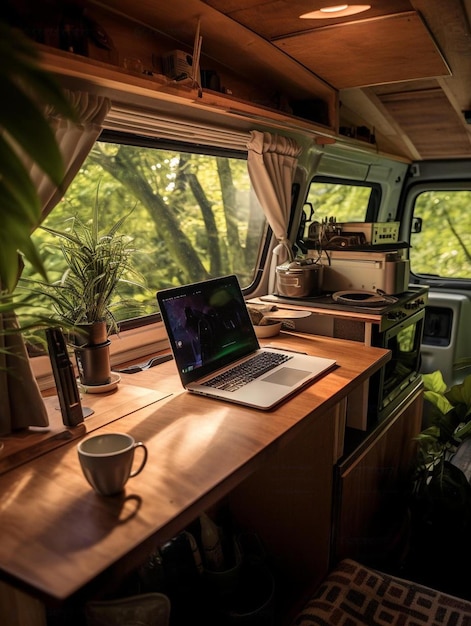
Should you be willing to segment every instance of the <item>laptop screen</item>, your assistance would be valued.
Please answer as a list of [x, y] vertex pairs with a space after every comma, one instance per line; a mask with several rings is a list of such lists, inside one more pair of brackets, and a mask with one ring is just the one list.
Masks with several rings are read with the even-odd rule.
[[169, 338], [177, 367], [184, 385], [209, 374], [258, 349], [259, 345], [236, 275], [224, 277], [164, 290], [157, 292], [157, 298], [161, 313]]

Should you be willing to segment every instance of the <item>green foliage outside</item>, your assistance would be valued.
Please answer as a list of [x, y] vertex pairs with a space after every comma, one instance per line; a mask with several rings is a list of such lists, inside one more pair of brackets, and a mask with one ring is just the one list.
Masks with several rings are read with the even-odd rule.
[[[133, 299], [144, 306], [144, 313], [156, 312], [155, 292], [160, 289], [231, 273], [237, 273], [242, 286], [247, 286], [252, 282], [265, 227], [264, 213], [251, 189], [245, 160], [97, 142], [63, 199], [46, 220], [45, 225], [51, 229], [64, 230], [70, 217], [79, 216], [84, 223], [91, 219], [99, 185], [100, 223], [104, 226], [111, 225], [132, 210], [125, 224], [124, 234], [130, 237], [134, 250], [134, 269], [144, 280], [146, 289], [130, 284], [122, 284], [116, 297], [125, 300]], [[52, 234], [39, 228], [33, 236], [40, 250], [51, 282], [58, 281], [66, 268], [57, 252], [57, 247]], [[31, 276], [30, 270], [23, 275]]]
[[410, 252], [411, 270], [416, 274], [428, 274], [452, 278], [471, 278], [471, 191], [463, 190], [449, 190], [447, 191], [430, 191], [422, 193], [417, 197], [414, 209], [414, 216], [422, 218], [422, 233], [412, 234], [411, 243], [412, 247]]
[[[51, 214], [45, 224], [49, 228], [63, 230], [71, 217], [78, 216], [84, 221], [91, 220], [98, 185], [100, 189], [100, 220], [104, 227], [112, 224], [131, 211], [125, 230], [137, 252], [134, 257], [134, 269], [144, 280], [145, 288], [124, 284], [115, 298], [128, 301], [133, 299], [140, 307], [141, 314], [157, 312], [155, 293], [159, 289], [231, 273], [237, 274], [243, 287], [249, 286], [254, 278], [266, 228], [265, 216], [251, 188], [245, 160], [101, 142], [97, 143], [63, 199]], [[419, 194], [414, 213], [423, 219], [423, 232], [412, 236], [411, 267], [414, 273], [466, 278], [471, 277], [471, 227], [468, 206], [471, 200], [471, 191], [430, 192]], [[319, 222], [333, 217], [338, 221], [361, 221], [365, 219], [372, 189], [368, 186], [336, 184], [317, 181], [311, 184], [307, 200], [314, 209], [312, 219]], [[51, 234], [40, 228], [34, 235], [34, 240], [40, 251], [51, 282], [58, 281], [65, 269]], [[28, 265], [24, 275], [35, 277]]]
[[371, 187], [355, 185], [336, 184], [324, 182], [315, 182], [311, 184], [307, 201], [312, 204], [314, 211], [313, 219], [319, 222], [334, 217], [338, 223], [344, 221], [353, 222], [359, 221], [361, 222], [365, 220], [369, 200], [371, 193]]

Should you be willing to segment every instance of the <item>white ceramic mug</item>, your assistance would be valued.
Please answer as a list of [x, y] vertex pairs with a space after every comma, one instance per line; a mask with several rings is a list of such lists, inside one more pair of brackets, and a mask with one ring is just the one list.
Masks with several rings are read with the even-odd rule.
[[[83, 440], [77, 446], [78, 454], [83, 473], [88, 482], [99, 494], [107, 496], [119, 493], [123, 490], [128, 479], [140, 473], [146, 464], [148, 454], [146, 446], [141, 442], [136, 442], [131, 435], [122, 433], [104, 433], [94, 435]], [[139, 447], [143, 452], [143, 457], [137, 469], [133, 470], [134, 450]]]

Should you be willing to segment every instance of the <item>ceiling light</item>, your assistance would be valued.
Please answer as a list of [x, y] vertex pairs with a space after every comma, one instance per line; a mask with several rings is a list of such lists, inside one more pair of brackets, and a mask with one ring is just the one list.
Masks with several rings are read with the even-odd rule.
[[372, 5], [355, 5], [341, 4], [343, 5], [329, 6], [324, 7], [319, 10], [314, 11], [300, 15], [300, 19], [325, 19], [343, 17], [353, 15], [370, 9]]
[[320, 12], [327, 13], [333, 13], [341, 11], [343, 11], [348, 8], [349, 4], [346, 4], [342, 5], [328, 7], [320, 8]]

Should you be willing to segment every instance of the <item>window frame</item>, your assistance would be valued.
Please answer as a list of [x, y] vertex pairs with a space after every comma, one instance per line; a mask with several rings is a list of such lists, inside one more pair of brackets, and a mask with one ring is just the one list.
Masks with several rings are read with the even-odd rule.
[[377, 221], [376, 220], [380, 210], [383, 192], [381, 184], [377, 182], [337, 177], [325, 175], [314, 175], [308, 184], [306, 190], [306, 196], [303, 204], [303, 208], [310, 203], [308, 202], [310, 188], [313, 183], [324, 183], [334, 185], [340, 185], [354, 187], [369, 187], [371, 191], [364, 221], [365, 223]]
[[[133, 134], [121, 131], [103, 129], [96, 142], [112, 143], [154, 150], [168, 150], [174, 152], [185, 152], [191, 154], [213, 157], [223, 157], [231, 159], [238, 159], [247, 163], [248, 154], [247, 150], [234, 149], [225, 147], [209, 146], [205, 144], [177, 141], [146, 136], [137, 133]], [[258, 255], [253, 271], [252, 280], [250, 284], [242, 288], [244, 295], [250, 296], [251, 293], [255, 292], [261, 281], [263, 272], [269, 257], [269, 250], [272, 233], [265, 216], [265, 228], [261, 233], [261, 237]], [[156, 311], [145, 315], [132, 317], [118, 322], [119, 331], [124, 331], [160, 322], [160, 313]]]
[[[159, 312], [149, 314], [124, 320], [118, 323], [119, 334], [110, 336], [110, 357], [112, 368], [125, 362], [148, 358], [151, 355], [169, 348], [168, 338]], [[139, 147], [183, 151], [194, 154], [203, 154], [209, 156], [223, 156], [231, 158], [239, 158], [247, 162], [248, 151], [223, 147], [210, 146], [201, 144], [167, 140], [142, 135], [137, 132], [133, 134], [126, 132], [111, 130], [104, 128], [96, 141], [106, 141]], [[266, 225], [263, 233], [258, 257], [255, 265], [251, 284], [242, 289], [244, 296], [248, 297], [255, 292], [261, 283], [264, 269], [269, 261], [269, 254], [272, 237], [272, 230], [265, 218]], [[54, 381], [49, 356], [31, 356], [30, 363], [39, 386], [42, 391], [54, 387]], [[293, 193], [293, 202], [295, 197]]]
[[[430, 192], [467, 191], [471, 192], [471, 180], [436, 180], [418, 181], [408, 186], [406, 191], [404, 200], [399, 210], [398, 217], [401, 223], [401, 237], [412, 246], [413, 244], [413, 238], [412, 225], [414, 217], [414, 213], [417, 197], [424, 193]], [[414, 273], [413, 268], [411, 263], [410, 272], [411, 280], [414, 284], [427, 285], [433, 288], [464, 290], [470, 291], [471, 287], [471, 278], [456, 278], [441, 276], [436, 276]]]

